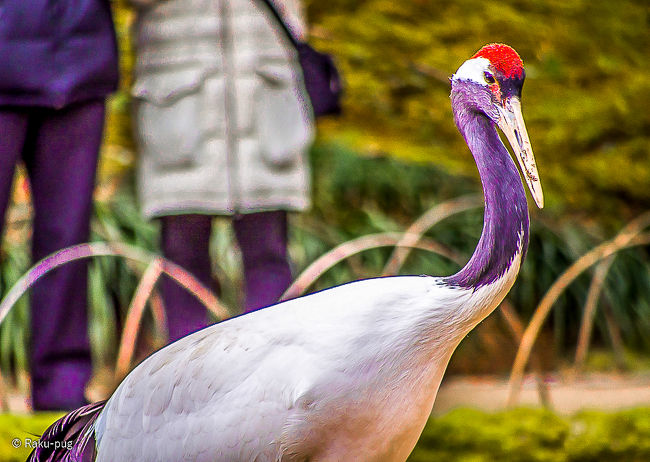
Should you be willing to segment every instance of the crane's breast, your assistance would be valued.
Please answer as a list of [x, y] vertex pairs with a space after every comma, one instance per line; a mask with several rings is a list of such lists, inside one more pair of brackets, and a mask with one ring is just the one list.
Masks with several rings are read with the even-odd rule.
[[283, 431], [281, 445], [282, 461], [304, 460], [305, 455], [314, 461], [343, 460], [356, 460], [389, 462], [406, 460], [415, 445], [430, 414], [439, 382], [433, 384], [430, 377], [404, 377], [404, 383], [377, 383], [377, 377], [355, 386], [335, 380], [320, 385], [300, 398]]

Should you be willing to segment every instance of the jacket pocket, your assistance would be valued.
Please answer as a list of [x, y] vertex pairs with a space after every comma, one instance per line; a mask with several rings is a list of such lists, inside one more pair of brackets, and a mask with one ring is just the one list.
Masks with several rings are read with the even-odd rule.
[[132, 92], [135, 99], [135, 109], [134, 118], [136, 138], [143, 156], [149, 156], [157, 167], [167, 169], [186, 168], [192, 166], [196, 160], [205, 129], [203, 125], [210, 119], [205, 113], [205, 98], [203, 91], [206, 75], [204, 71], [188, 70], [186, 71], [167, 71], [152, 73], [139, 77], [134, 84]]
[[305, 148], [312, 142], [314, 129], [312, 116], [304, 95], [299, 86], [291, 68], [286, 62], [271, 63], [259, 64], [255, 72], [261, 78], [261, 82], [256, 99], [256, 114], [261, 146], [262, 159], [274, 168], [285, 168], [292, 165]]

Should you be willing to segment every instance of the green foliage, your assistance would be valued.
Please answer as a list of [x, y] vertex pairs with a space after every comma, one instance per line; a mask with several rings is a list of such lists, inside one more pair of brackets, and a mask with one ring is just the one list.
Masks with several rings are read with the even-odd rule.
[[[313, 206], [311, 212], [292, 217], [291, 254], [298, 273], [326, 251], [343, 242], [366, 234], [404, 230], [419, 216], [435, 204], [462, 195], [478, 192], [473, 180], [452, 177], [438, 166], [422, 163], [416, 164], [385, 156], [364, 157], [340, 144], [321, 143], [314, 147], [310, 155], [314, 173], [313, 184]], [[482, 212], [477, 210], [445, 221], [435, 231], [436, 240], [467, 255], [473, 250], [481, 230]], [[322, 288], [359, 278], [379, 275], [392, 249], [379, 249], [363, 253], [350, 264], [338, 265], [317, 283], [316, 288]], [[459, 268], [456, 264], [428, 253], [414, 252], [404, 268], [404, 272], [410, 274], [448, 274]]]
[[607, 460], [645, 461], [650, 459], [650, 409], [635, 409], [615, 414], [607, 414], [594, 411], [585, 411], [573, 417], [571, 422], [572, 432], [566, 442], [567, 460], [585, 462], [595, 462]]
[[[128, 307], [137, 287], [138, 277], [143, 268], [121, 258], [104, 257], [92, 259], [89, 266], [89, 294], [90, 316], [89, 330], [95, 365], [99, 367], [112, 364], [116, 356], [118, 335]], [[137, 207], [133, 191], [126, 186], [108, 202], [95, 202], [91, 240], [122, 242], [148, 250], [157, 249], [157, 229], [153, 224], [144, 220]]]
[[[9, 371], [23, 371], [27, 369], [28, 362], [26, 345], [29, 339], [29, 310], [27, 298], [23, 297], [16, 304], [5, 320], [0, 328], [0, 370]], [[7, 292], [29, 267], [28, 250], [24, 243], [20, 243], [13, 246], [3, 246], [3, 261], [0, 270], [0, 279], [3, 294]]]
[[313, 24], [315, 45], [336, 55], [346, 80], [345, 116], [341, 120], [322, 125], [323, 137], [339, 140], [369, 155], [378, 153], [435, 163], [455, 173], [473, 174], [475, 168], [465, 145], [452, 123], [447, 78], [484, 43], [503, 42], [513, 45], [524, 59], [528, 76], [523, 94], [523, 109], [550, 208], [587, 214], [610, 225], [636, 214], [650, 204], [650, 111], [650, 89], [648, 8], [644, 1], [559, 1], [507, 0], [499, 2], [422, 0], [406, 2], [379, 0], [323, 2], [310, 0], [308, 11]]
[[[500, 414], [490, 415], [476, 410], [458, 410], [440, 419], [433, 419], [421, 437], [418, 450], [412, 456], [412, 461], [427, 460], [503, 460], [528, 462], [533, 461], [557, 461], [554, 456], [562, 446], [568, 432], [568, 424], [548, 411], [532, 411], [525, 409], [519, 409], [506, 415]], [[451, 454], [454, 458], [448, 458]]]
[[[27, 439], [31, 441], [37, 440], [44, 430], [62, 415], [61, 414], [49, 413], [40, 413], [33, 415], [22, 415], [0, 414], [0, 461], [5, 462], [22, 462], [26, 460], [32, 449], [24, 446]], [[12, 440], [19, 439], [20, 446], [16, 447], [12, 445]]]
[[583, 412], [571, 417], [560, 417], [548, 411], [523, 408], [491, 414], [469, 409], [459, 409], [437, 418], [431, 418], [410, 458], [409, 462], [487, 462], [504, 460], [516, 462], [580, 462], [627, 461], [632, 462], [650, 460], [650, 410], [641, 408], [612, 414], [593, 411]]
[[[313, 171], [313, 215], [327, 223], [336, 225], [343, 228], [352, 235], [358, 235], [362, 232], [397, 230], [406, 225], [442, 198], [450, 198], [474, 192], [478, 193], [478, 185], [463, 178], [453, 177], [437, 166], [424, 163], [411, 163], [385, 156], [362, 157], [342, 144], [328, 143], [320, 143], [313, 148], [310, 159]], [[396, 223], [387, 226], [372, 222], [372, 214], [380, 214], [391, 217]]]

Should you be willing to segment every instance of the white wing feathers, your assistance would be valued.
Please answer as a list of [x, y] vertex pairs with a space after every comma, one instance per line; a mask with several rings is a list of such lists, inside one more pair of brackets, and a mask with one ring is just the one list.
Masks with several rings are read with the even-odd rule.
[[[308, 395], [310, 402], [336, 399], [336, 396], [314, 396], [354, 388], [359, 377], [348, 371], [363, 370], [364, 356], [379, 354], [389, 340], [380, 338], [389, 330], [395, 331], [394, 322], [409, 319], [404, 314], [416, 299], [421, 304], [436, 283], [433, 277], [400, 277], [361, 281], [321, 292], [211, 326], [176, 342], [149, 357], [128, 375], [108, 402], [97, 423], [98, 461], [133, 460], [149, 461], [180, 460], [274, 461], [281, 459], [283, 449], [299, 450], [300, 442], [282, 440], [283, 435], [308, 435], [310, 430], [288, 428], [303, 425], [308, 417], [299, 399]], [[336, 387], [328, 387], [328, 381], [336, 381]]]

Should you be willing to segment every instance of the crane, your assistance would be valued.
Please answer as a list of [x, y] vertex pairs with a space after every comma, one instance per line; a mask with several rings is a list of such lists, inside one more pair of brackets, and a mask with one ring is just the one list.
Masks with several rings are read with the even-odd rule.
[[451, 79], [451, 101], [455, 122], [473, 155], [480, 175], [485, 199], [484, 225], [478, 244], [467, 264], [458, 273], [445, 277], [419, 276], [395, 276], [356, 281], [281, 303], [207, 327], [167, 346], [140, 363], [121, 383], [107, 402], [92, 404], [71, 413], [54, 423], [42, 436], [41, 446], [33, 451], [29, 460], [166, 461], [290, 462], [371, 461], [405, 461], [415, 445], [430, 414], [448, 361], [459, 342], [502, 301], [514, 282], [527, 249], [529, 228], [527, 200], [518, 169], [495, 129], [500, 127], [512, 148], [536, 204], [543, 208], [543, 195], [519, 100], [525, 76], [522, 60], [513, 48], [502, 44], [488, 44], [463, 63]]

